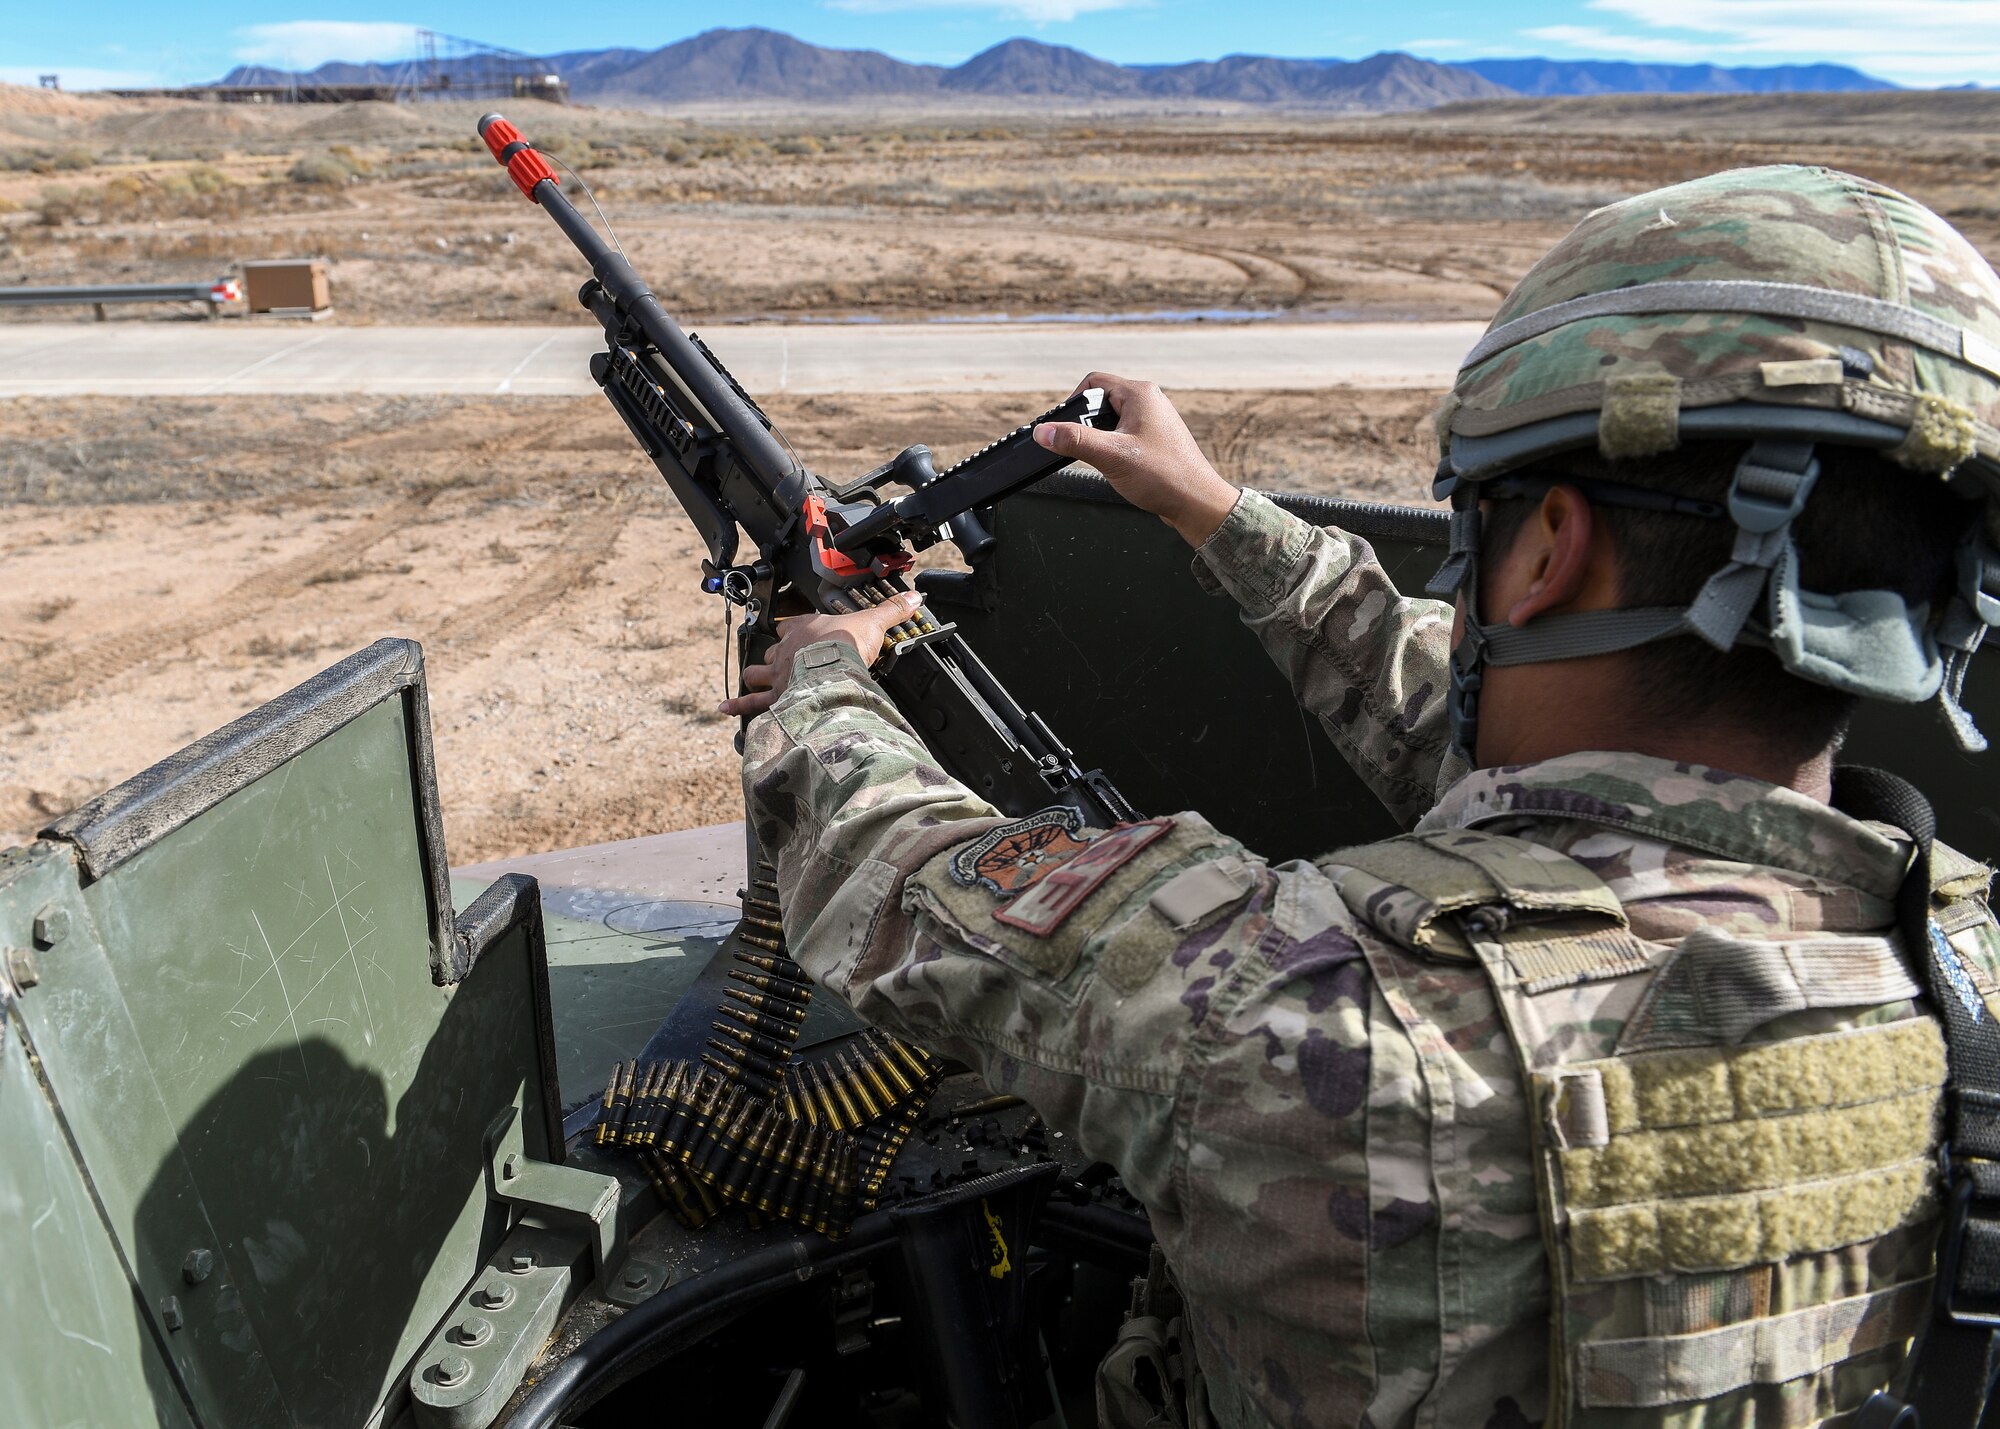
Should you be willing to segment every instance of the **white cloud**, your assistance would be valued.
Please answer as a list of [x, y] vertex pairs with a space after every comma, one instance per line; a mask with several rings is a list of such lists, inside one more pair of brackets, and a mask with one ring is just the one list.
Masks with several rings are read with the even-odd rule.
[[1702, 0], [1587, 0], [1590, 9], [1636, 23], [1642, 31], [1627, 32], [1587, 25], [1553, 25], [1525, 31], [1531, 37], [1578, 51], [1664, 60], [1704, 60], [1740, 64], [1790, 63], [1802, 58], [1847, 63], [1884, 77], [1915, 84], [2000, 80], [2000, 0]]
[[1431, 38], [1413, 39], [1392, 47], [1402, 51], [1412, 53], [1470, 48], [1471, 43], [1467, 38]]
[[988, 12], [1038, 25], [1071, 21], [1085, 14], [1146, 7], [1151, 0], [827, 0], [829, 8], [853, 13], [880, 14], [919, 11], [971, 11]]
[[370, 62], [405, 60], [414, 56], [416, 49], [416, 27], [405, 24], [304, 20], [242, 27], [236, 33], [241, 42], [232, 53], [240, 61], [289, 69], [309, 70], [329, 61]]
[[1712, 43], [1679, 40], [1655, 36], [1616, 34], [1600, 27], [1572, 25], [1552, 25], [1528, 29], [1522, 33], [1530, 38], [1598, 55], [1605, 54], [1643, 59], [1654, 59], [1671, 62], [1699, 62], [1716, 58], [1720, 47]]
[[119, 70], [55, 64], [44, 67], [28, 66], [0, 66], [0, 82], [32, 87], [38, 85], [42, 74], [57, 73], [62, 90], [77, 91], [114, 88], [148, 88], [162, 86], [167, 82], [153, 72]]

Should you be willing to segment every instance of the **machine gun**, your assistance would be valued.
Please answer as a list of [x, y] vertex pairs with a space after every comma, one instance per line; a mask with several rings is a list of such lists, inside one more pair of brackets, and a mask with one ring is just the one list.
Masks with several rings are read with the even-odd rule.
[[[746, 612], [738, 634], [742, 665], [756, 663], [775, 641], [780, 597], [795, 596], [814, 611], [854, 612], [907, 590], [914, 552], [949, 538], [975, 566], [993, 545], [978, 512], [1045, 477], [1063, 464], [1033, 441], [1033, 427], [1048, 420], [1107, 425], [1116, 418], [1097, 389], [1086, 390], [940, 474], [927, 447], [915, 446], [855, 481], [836, 487], [805, 468], [783, 442], [765, 414], [699, 338], [682, 332], [620, 250], [606, 243], [565, 195], [549, 162], [508, 121], [491, 113], [477, 122], [481, 138], [524, 195], [544, 209], [587, 259], [593, 275], [578, 296], [605, 329], [606, 349], [591, 359], [591, 374], [673, 491], [707, 545], [703, 585]], [[1101, 770], [1085, 770], [1039, 716], [1020, 707], [949, 624], [921, 609], [891, 632], [877, 676], [901, 712], [949, 772], [1009, 814], [1065, 804], [1098, 828], [1138, 817]], [[754, 559], [738, 563], [738, 528], [755, 545]], [[933, 593], [932, 579], [919, 578], [918, 590]], [[909, 493], [889, 500], [892, 486]]]

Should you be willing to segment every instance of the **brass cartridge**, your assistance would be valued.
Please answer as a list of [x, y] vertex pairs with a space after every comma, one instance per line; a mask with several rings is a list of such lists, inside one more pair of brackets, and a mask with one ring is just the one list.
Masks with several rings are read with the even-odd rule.
[[705, 1205], [696, 1188], [672, 1162], [655, 1151], [641, 1151], [640, 1160], [655, 1191], [680, 1223], [690, 1229], [698, 1229], [707, 1222], [712, 1213]]
[[904, 1099], [892, 1091], [872, 1050], [865, 1045], [853, 1049], [853, 1062], [860, 1075], [872, 1090], [876, 1101], [883, 1111], [891, 1110]]
[[754, 1078], [768, 1081], [777, 1079], [781, 1074], [781, 1068], [770, 1060], [738, 1044], [711, 1037], [705, 1045], [720, 1057], [726, 1058], [729, 1062]]
[[622, 1138], [626, 1145], [644, 1145], [648, 1140], [648, 1131], [658, 1104], [658, 1096], [667, 1074], [668, 1064], [663, 1062], [653, 1064], [643, 1069], [634, 1092], [632, 1107]]
[[829, 1136], [821, 1138], [816, 1148], [807, 1179], [807, 1195], [798, 1212], [799, 1223], [824, 1232], [826, 1204], [829, 1190], [828, 1181], [833, 1168], [833, 1139]]
[[771, 1020], [781, 1020], [788, 1019], [793, 1022], [804, 1022], [808, 1012], [804, 1006], [767, 994], [732, 985], [725, 988], [725, 996]]
[[763, 972], [784, 975], [796, 969], [797, 965], [788, 958], [780, 956], [773, 956], [736, 950], [731, 954], [736, 960]]
[[695, 1088], [696, 1063], [686, 1059], [676, 1059], [672, 1065], [667, 1085], [663, 1089], [659, 1102], [658, 1125], [655, 1136], [655, 1145], [664, 1145], [668, 1131], [677, 1115], [685, 1111], [691, 1112]]
[[771, 1214], [780, 1200], [788, 1180], [795, 1179], [798, 1147], [809, 1130], [802, 1122], [782, 1118], [783, 1135], [772, 1156], [769, 1173], [759, 1185], [756, 1206], [759, 1211]]
[[730, 1153], [721, 1168], [715, 1188], [725, 1200], [740, 1201], [755, 1168], [763, 1142], [769, 1135], [770, 1123], [767, 1117], [760, 1115], [752, 1119], [746, 1106], [743, 1122], [744, 1130], [739, 1143]]
[[781, 1066], [790, 1058], [791, 1048], [788, 1044], [766, 1036], [734, 1022], [714, 1021], [711, 1025], [711, 1030]]
[[795, 1122], [796, 1136], [788, 1136], [781, 1174], [776, 1183], [772, 1213], [783, 1219], [794, 1220], [805, 1193], [809, 1172], [809, 1160], [812, 1132]]
[[663, 1065], [664, 1073], [660, 1086], [652, 1103], [643, 1133], [647, 1146], [661, 1147], [673, 1114], [680, 1103], [686, 1064], [677, 1059]]
[[697, 1069], [683, 1063], [670, 1089], [670, 1096], [665, 1100], [666, 1114], [664, 1123], [656, 1138], [656, 1144], [665, 1152], [678, 1156], [684, 1153], [695, 1123], [695, 1089]]
[[849, 1048], [842, 1047], [834, 1053], [835, 1062], [841, 1073], [843, 1088], [859, 1105], [861, 1114], [857, 1116], [857, 1125], [873, 1121], [882, 1114], [882, 1107], [876, 1102], [860, 1072], [855, 1060], [850, 1057]]
[[846, 1085], [845, 1080], [837, 1064], [821, 1063], [821, 1067], [829, 1092], [835, 1100], [842, 1114], [836, 1125], [839, 1130], [846, 1131], [859, 1126], [864, 1120]]
[[810, 988], [780, 977], [767, 974], [731, 969], [728, 973], [729, 978], [766, 994], [797, 1004], [803, 1005], [810, 1000]]
[[725, 1000], [716, 1008], [721, 1014], [777, 1040], [787, 1043], [794, 1043], [799, 1035], [799, 1021], [788, 1018], [778, 1018], [754, 1011], [737, 1003]]
[[805, 1066], [806, 1085], [820, 1115], [813, 1120], [833, 1130], [843, 1129], [840, 1110], [831, 1095], [819, 1064], [810, 1063]]
[[781, 1098], [786, 1115], [795, 1121], [810, 1123], [812, 1119], [812, 1112], [809, 1101], [803, 1094], [801, 1078], [796, 1068], [788, 1066], [782, 1078]]
[[713, 1182], [721, 1176], [739, 1153], [743, 1139], [747, 1135], [750, 1117], [755, 1104], [750, 1099], [739, 1097], [728, 1116], [720, 1118], [713, 1124], [711, 1136], [701, 1150], [691, 1169], [704, 1179]]
[[874, 1063], [887, 1078], [894, 1083], [903, 1097], [916, 1095], [917, 1087], [909, 1078], [888, 1046], [885, 1037], [873, 1028], [869, 1028], [864, 1034], [864, 1040], [874, 1053]]
[[624, 1088], [625, 1104], [629, 1105], [630, 1086], [626, 1079], [629, 1074], [628, 1065], [622, 1061], [615, 1064], [607, 1080], [594, 1139], [596, 1144], [601, 1146], [615, 1144], [619, 1136], [622, 1117], [620, 1110], [620, 1088]]
[[941, 1074], [942, 1066], [921, 1049], [892, 1036], [885, 1036], [885, 1040], [893, 1053], [917, 1078], [919, 1085], [928, 1089], [933, 1087]]

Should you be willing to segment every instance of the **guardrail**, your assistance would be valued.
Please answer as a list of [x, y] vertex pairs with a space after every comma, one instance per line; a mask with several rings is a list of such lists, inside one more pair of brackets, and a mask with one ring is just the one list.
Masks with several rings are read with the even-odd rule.
[[106, 320], [105, 305], [111, 303], [165, 302], [199, 302], [207, 305], [207, 316], [215, 317], [222, 304], [241, 300], [241, 285], [236, 279], [224, 278], [208, 282], [168, 284], [118, 284], [108, 285], [0, 287], [0, 306], [20, 306], [58, 304], [88, 304], [93, 306], [98, 320]]

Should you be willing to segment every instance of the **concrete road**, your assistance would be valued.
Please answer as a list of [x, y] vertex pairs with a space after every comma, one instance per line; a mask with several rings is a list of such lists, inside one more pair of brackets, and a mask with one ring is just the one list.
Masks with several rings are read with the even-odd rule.
[[[701, 333], [748, 391], [800, 393], [1058, 391], [1094, 368], [1150, 378], [1168, 387], [1255, 390], [1349, 387], [1444, 387], [1483, 329], [1476, 323], [1257, 323], [1236, 324], [994, 323], [722, 325]], [[601, 339], [585, 327], [344, 327], [223, 321], [210, 323], [0, 324], [0, 396], [314, 394], [485, 394], [568, 395], [592, 391], [586, 363]]]

